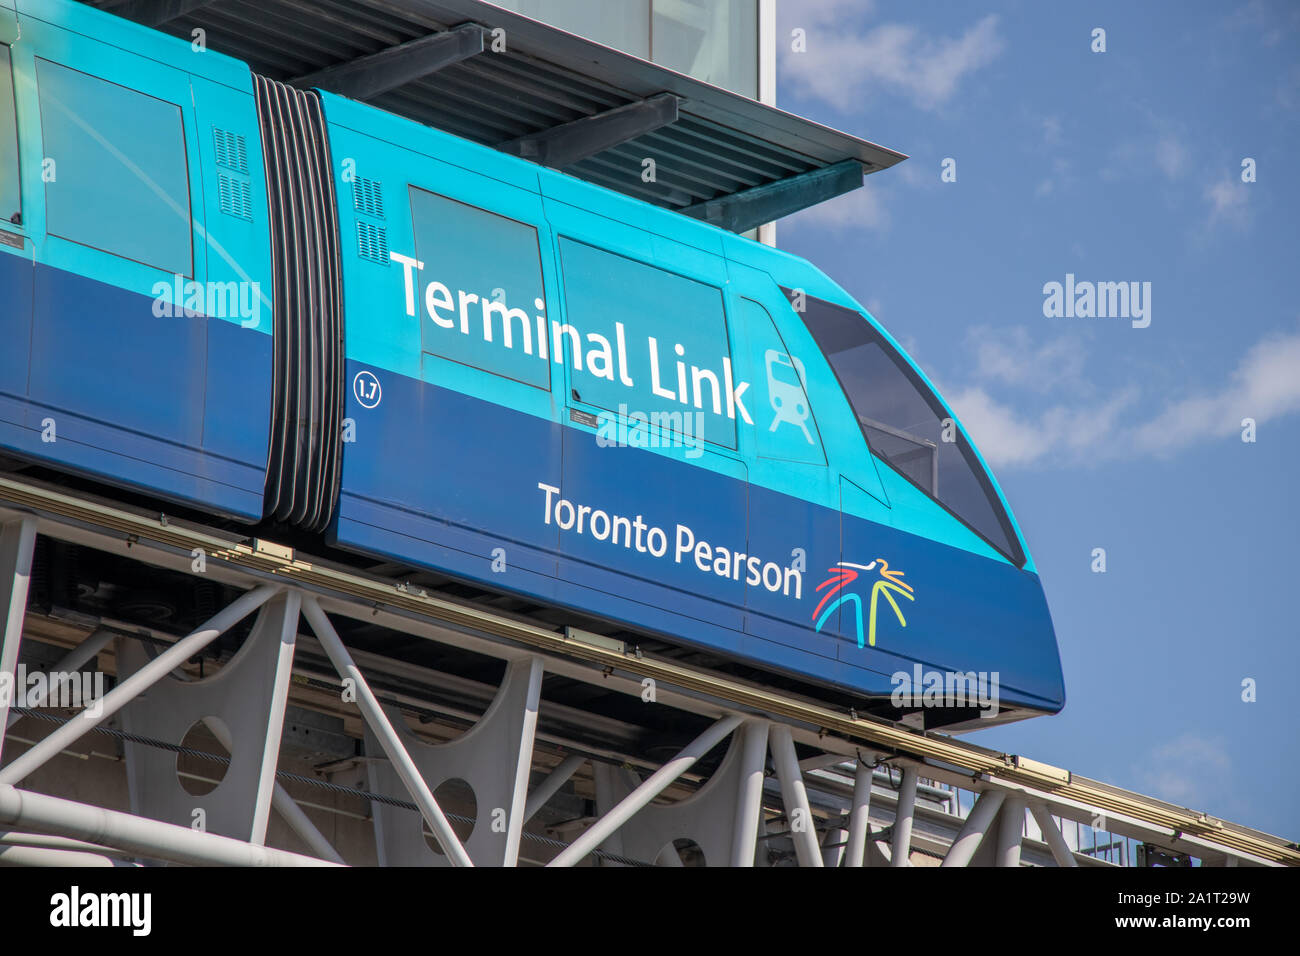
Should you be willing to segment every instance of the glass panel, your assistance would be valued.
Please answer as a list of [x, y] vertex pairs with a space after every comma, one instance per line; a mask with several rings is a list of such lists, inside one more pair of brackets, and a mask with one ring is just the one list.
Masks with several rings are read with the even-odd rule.
[[37, 71], [45, 154], [55, 163], [53, 179], [46, 184], [47, 228], [50, 234], [181, 275], [192, 275], [190, 200], [184, 130], [179, 106], [38, 58]]
[[758, 98], [758, 27], [757, 0], [653, 0], [652, 57], [655, 62], [668, 68], [751, 98]]
[[10, 52], [8, 46], [0, 46], [0, 220], [17, 223], [21, 222], [21, 199], [15, 104], [11, 69]]
[[526, 0], [491, 0], [496, 5], [612, 48], [646, 59], [650, 59], [650, 0]]
[[1024, 564], [1024, 555], [1000, 500], [964, 435], [957, 429], [949, 428], [949, 441], [944, 441], [944, 421], [950, 417], [946, 409], [906, 362], [859, 313], [807, 296], [802, 318], [830, 363], [875, 454], [966, 523], [1016, 564]]
[[498, 6], [693, 77], [754, 99], [758, 94], [758, 0], [561, 0], [492, 0]]
[[[578, 400], [624, 417], [641, 416], [664, 429], [688, 435], [731, 448], [736, 448], [735, 393], [729, 395], [730, 350], [721, 289], [562, 237], [560, 243], [568, 321], [574, 331], [560, 330], [568, 362], [573, 369], [573, 381]], [[751, 417], [749, 395], [741, 395]], [[574, 355], [575, 342], [582, 351], [580, 359]]]
[[537, 229], [532, 226], [411, 186], [410, 193], [417, 258], [426, 265], [418, 275], [421, 300], [415, 304], [421, 319], [422, 351], [545, 389], [550, 388], [550, 372], [544, 340], [545, 302]]

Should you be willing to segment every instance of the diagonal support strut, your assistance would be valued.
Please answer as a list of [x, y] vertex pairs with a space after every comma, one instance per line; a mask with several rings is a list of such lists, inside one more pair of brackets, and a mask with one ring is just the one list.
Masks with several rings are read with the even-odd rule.
[[678, 118], [680, 98], [670, 93], [661, 93], [639, 101], [506, 142], [497, 147], [503, 151], [554, 168], [565, 167], [676, 122]]
[[366, 101], [483, 52], [485, 31], [479, 24], [468, 23], [443, 32], [433, 34], [366, 56], [302, 76], [292, 81], [293, 85], [302, 88], [318, 87], [357, 100]]
[[178, 641], [89, 707], [80, 712], [0, 771], [0, 784], [16, 784], [140, 694], [274, 596], [281, 589], [274, 585], [263, 585], [244, 594], [191, 634]]
[[394, 769], [419, 807], [422, 815], [453, 865], [470, 867], [474, 865], [399, 737], [383, 711], [382, 707], [346, 649], [330, 621], [314, 598], [308, 596], [302, 603], [302, 611], [341, 678], [354, 681], [358, 704], [368, 724], [392, 763]]

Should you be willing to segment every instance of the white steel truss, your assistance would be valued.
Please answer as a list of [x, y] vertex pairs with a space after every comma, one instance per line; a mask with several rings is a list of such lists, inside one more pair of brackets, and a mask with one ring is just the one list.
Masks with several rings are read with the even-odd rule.
[[[333, 787], [370, 801], [378, 862], [516, 866], [528, 841], [533, 864], [684, 864], [692, 843], [706, 862], [743, 866], [794, 861], [803, 866], [1098, 864], [1062, 831], [1078, 823], [1211, 865], [1297, 865], [1300, 851], [1277, 838], [1014, 756], [825, 707], [813, 702], [475, 606], [424, 595], [388, 580], [300, 558], [286, 547], [236, 537], [11, 477], [0, 477], [0, 675], [13, 679], [19, 659], [36, 536], [71, 542], [160, 568], [192, 574], [194, 555], [205, 556], [202, 574], [242, 594], [185, 637], [156, 637], [154, 649], [140, 649], [139, 637], [100, 621], [51, 670], [76, 670], [115, 641], [116, 687], [19, 753], [8, 696], [0, 701], [0, 855], [8, 862], [125, 864], [133, 859], [233, 865], [328, 865], [349, 862], [286, 789], [279, 764], [287, 705], [303, 684], [338, 689], [357, 714], [370, 788]], [[457, 740], [431, 744], [415, 737], [401, 713], [401, 692], [372, 685], [383, 658], [346, 647], [331, 618], [359, 620], [506, 663], [505, 678], [486, 712], [458, 714], [473, 727]], [[546, 674], [639, 696], [650, 681], [656, 703], [706, 720], [706, 730], [657, 768], [627, 753], [577, 746], [539, 725]], [[133, 813], [109, 809], [19, 787], [93, 730], [124, 740]], [[177, 796], [174, 756], [186, 752], [179, 737], [196, 717], [230, 754], [226, 776], [206, 799]], [[589, 764], [597, 814], [570, 822], [568, 840], [543, 835], [529, 824]], [[182, 681], [184, 662], [256, 611], [248, 640], [214, 679]], [[450, 780], [468, 781], [478, 803], [474, 819], [444, 809], [434, 792]], [[311, 851], [307, 855], [265, 846], [272, 810]], [[298, 653], [305, 643], [322, 651], [336, 674], [315, 671]], [[724, 741], [729, 749], [707, 780], [691, 770]], [[202, 810], [208, 830], [189, 826], [186, 814]], [[974, 804], [964, 813], [958, 791], [970, 792]], [[315, 640], [298, 633], [304, 617]], [[145, 744], [162, 744], [162, 759]]]

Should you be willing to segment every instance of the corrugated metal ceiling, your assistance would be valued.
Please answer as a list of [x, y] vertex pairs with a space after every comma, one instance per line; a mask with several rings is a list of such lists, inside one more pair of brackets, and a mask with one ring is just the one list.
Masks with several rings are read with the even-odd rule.
[[[468, 23], [505, 30], [506, 50], [471, 56], [368, 99], [373, 105], [487, 145], [498, 146], [667, 92], [679, 98], [677, 120], [563, 167], [568, 173], [661, 206], [682, 210], [710, 200], [720, 200], [854, 159], [868, 173], [905, 159], [903, 155], [476, 0], [82, 0], [92, 5], [190, 40], [195, 28], [204, 29], [209, 47], [245, 61], [257, 72], [282, 81], [291, 81]], [[655, 158], [656, 181], [642, 181], [642, 160]], [[814, 192], [805, 196], [811, 203], [828, 197]]]

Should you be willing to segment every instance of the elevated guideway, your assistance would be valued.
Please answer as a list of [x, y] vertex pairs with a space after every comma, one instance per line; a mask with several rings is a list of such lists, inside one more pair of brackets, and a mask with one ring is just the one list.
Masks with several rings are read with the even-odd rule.
[[[1299, 865], [1300, 849], [1280, 838], [1018, 756], [875, 719], [652, 653], [626, 640], [567, 625], [560, 614], [526, 614], [384, 569], [348, 567], [281, 545], [18, 476], [0, 476], [0, 608], [6, 622], [0, 672], [98, 670], [111, 676], [106, 696], [83, 712], [33, 705], [8, 711], [0, 761], [0, 861], [51, 863], [85, 858], [116, 865], [135, 860], [236, 863], [571, 864], [900, 865]], [[170, 581], [179, 592], [205, 581], [230, 599], [187, 633], [145, 623], [137, 599], [96, 615], [59, 598], [49, 554], [75, 548], [78, 567], [97, 567], [96, 579]], [[221, 780], [207, 795], [188, 791]], [[201, 809], [207, 832], [192, 829]]]
[[[196, 514], [180, 516], [37, 470], [0, 471], [0, 677], [38, 676], [0, 704], [0, 863], [120, 866], [152, 861], [241, 865], [656, 865], [963, 866], [1300, 865], [1300, 847], [1279, 838], [1014, 755], [855, 712], [837, 695], [770, 680], [672, 644], [395, 564], [366, 563], [326, 551], [319, 538], [258, 537]], [[475, 0], [90, 0], [87, 4], [241, 59], [260, 75], [367, 103], [727, 229], [742, 232], [861, 186], [865, 175], [902, 161], [903, 155]], [[105, 694], [87, 702], [74, 693], [101, 678]], [[657, 177], [642, 177], [644, 158], [657, 158]]]

